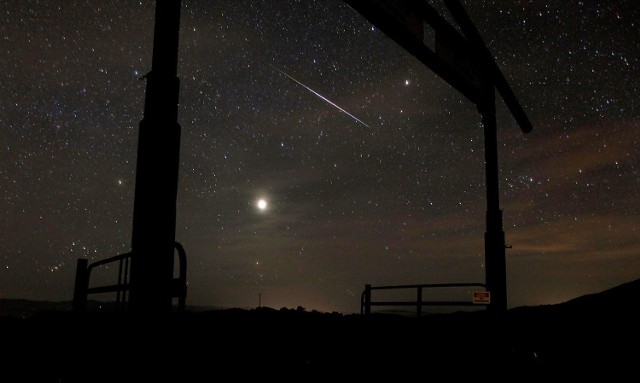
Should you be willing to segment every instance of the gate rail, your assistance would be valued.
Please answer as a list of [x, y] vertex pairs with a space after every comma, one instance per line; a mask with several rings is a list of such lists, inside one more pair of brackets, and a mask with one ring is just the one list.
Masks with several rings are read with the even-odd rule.
[[[480, 283], [442, 283], [440, 284], [424, 284], [404, 285], [382, 286], [372, 286], [366, 283], [365, 288], [361, 296], [361, 314], [367, 315], [371, 313], [371, 306], [416, 306], [416, 313], [419, 318], [422, 314], [422, 306], [478, 306], [483, 305], [469, 301], [424, 301], [422, 297], [423, 289], [444, 288], [467, 287], [482, 287], [486, 292], [486, 284]], [[416, 300], [412, 301], [372, 301], [372, 290], [397, 290], [399, 289], [416, 289]]]
[[[120, 311], [126, 309], [127, 294], [130, 289], [129, 276], [130, 261], [133, 256], [133, 252], [128, 252], [89, 264], [86, 258], [77, 259], [77, 265], [73, 301], [72, 306], [74, 311], [85, 311], [87, 307], [88, 294], [116, 293], [116, 310]], [[175, 242], [175, 248], [178, 252], [179, 270], [179, 276], [172, 280], [171, 290], [173, 298], [178, 298], [178, 310], [185, 310], [187, 288], [186, 283], [186, 254], [184, 248], [179, 242]], [[118, 278], [116, 284], [93, 287], [89, 287], [90, 278], [92, 270], [97, 267], [113, 263], [119, 261], [118, 272]]]

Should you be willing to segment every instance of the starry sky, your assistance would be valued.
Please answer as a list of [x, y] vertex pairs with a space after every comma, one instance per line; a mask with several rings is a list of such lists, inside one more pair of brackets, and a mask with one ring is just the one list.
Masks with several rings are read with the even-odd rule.
[[[382, 285], [462, 282], [484, 282], [485, 181], [482, 125], [475, 106], [340, 0], [183, 0], [178, 74], [181, 80], [179, 114], [182, 133], [176, 235], [188, 254], [188, 304], [233, 307], [289, 307], [348, 313], [360, 311], [360, 296], [365, 284]], [[640, 278], [640, 8], [635, 0], [476, 0], [463, 3], [534, 126], [532, 133], [523, 134], [501, 99], [497, 98], [501, 207], [504, 212], [509, 307], [557, 303]], [[143, 114], [146, 81], [140, 78], [151, 69], [154, 1], [6, 0], [0, 7], [0, 298], [70, 301], [78, 257], [94, 261], [130, 251], [138, 126]], [[429, 2], [453, 23], [441, 1]], [[264, 211], [256, 206], [259, 198], [268, 202]]]

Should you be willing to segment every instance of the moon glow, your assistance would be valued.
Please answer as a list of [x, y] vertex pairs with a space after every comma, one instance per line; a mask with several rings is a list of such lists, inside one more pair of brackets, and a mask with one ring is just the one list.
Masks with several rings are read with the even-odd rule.
[[266, 200], [262, 199], [259, 199], [257, 202], [257, 206], [259, 210], [265, 210], [267, 206], [267, 204]]

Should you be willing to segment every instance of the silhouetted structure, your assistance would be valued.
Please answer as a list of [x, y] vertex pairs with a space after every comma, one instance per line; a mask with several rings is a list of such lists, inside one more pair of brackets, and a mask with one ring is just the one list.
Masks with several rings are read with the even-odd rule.
[[144, 116], [139, 125], [139, 130], [132, 238], [132, 250], [129, 306], [131, 311], [144, 312], [170, 311], [172, 304], [172, 290], [177, 190], [178, 184], [180, 138], [181, 128], [177, 121], [179, 89], [179, 80], [177, 76], [179, 29], [181, 0], [157, 0], [156, 5], [152, 69], [146, 76], [147, 81]]
[[[181, 126], [177, 122], [179, 90], [179, 80], [177, 75], [179, 31], [181, 0], [156, 0], [152, 69], [145, 77], [147, 81], [144, 116], [139, 126], [139, 132], [132, 237], [132, 252], [127, 257], [126, 270], [130, 257], [129, 308], [135, 312], [170, 312], [175, 294], [173, 267]], [[499, 206], [499, 187], [495, 90], [499, 91], [509, 109], [525, 134], [532, 130], [531, 124], [469, 17], [458, 0], [443, 0], [462, 31], [462, 35], [443, 18], [425, 1], [399, 0], [344, 0], [350, 5], [475, 104], [481, 115], [484, 128], [487, 194], [485, 250], [486, 286], [491, 295], [490, 310], [505, 311], [507, 307], [505, 240], [502, 221], [502, 211]], [[75, 286], [85, 286], [84, 271], [88, 265], [79, 263]], [[430, 48], [425, 40], [428, 24], [435, 33], [435, 49]]]
[[[85, 309], [88, 294], [113, 292], [117, 293], [116, 304], [127, 303], [129, 311], [149, 313], [171, 311], [173, 297], [179, 298], [179, 307], [184, 308], [186, 292], [186, 258], [183, 247], [175, 241], [176, 206], [178, 183], [181, 128], [177, 121], [179, 92], [179, 80], [177, 76], [179, 32], [181, 0], [156, 0], [152, 69], [145, 77], [147, 81], [144, 114], [139, 126], [139, 133], [133, 218], [132, 241], [132, 251], [88, 265], [87, 259], [78, 259], [74, 295], [74, 310]], [[90, 273], [94, 267], [119, 261], [118, 282], [114, 285], [89, 288]], [[180, 276], [174, 279], [174, 248], [178, 249], [180, 264]]]
[[[523, 110], [468, 15], [458, 0], [443, 0], [464, 35], [462, 35], [442, 17], [424, 0], [344, 0], [353, 8], [475, 104], [481, 115], [484, 128], [487, 195], [487, 203], [485, 245], [485, 258], [486, 284], [491, 296], [490, 310], [495, 311], [505, 311], [507, 307], [505, 240], [502, 221], [502, 211], [499, 206], [499, 188], [495, 90], [497, 89], [524, 133], [532, 131], [532, 126]], [[427, 25], [431, 27], [435, 33], [435, 47], [431, 48], [427, 42], [428, 32]]]

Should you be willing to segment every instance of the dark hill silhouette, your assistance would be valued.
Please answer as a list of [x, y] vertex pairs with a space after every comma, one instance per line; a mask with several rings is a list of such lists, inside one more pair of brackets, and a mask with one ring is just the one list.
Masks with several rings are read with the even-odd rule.
[[638, 309], [637, 304], [640, 300], [640, 279], [638, 279], [598, 293], [586, 295], [567, 301], [564, 305], [572, 309], [588, 311], [589, 310], [606, 310], [610, 313], [624, 313], [632, 315], [637, 315]]
[[581, 315], [610, 316], [626, 316], [637, 317], [639, 311], [637, 306], [640, 299], [640, 279], [622, 284], [601, 292], [581, 296], [562, 303], [551, 305], [518, 307], [510, 310], [510, 312], [520, 315], [528, 314], [539, 315], [543, 314], [548, 315]]
[[502, 315], [493, 315], [485, 311], [436, 314], [420, 318], [388, 314], [350, 315], [282, 308], [276, 309], [265, 307], [255, 309], [193, 310], [164, 317], [144, 317], [92, 311], [81, 315], [65, 310], [41, 310], [29, 317], [0, 317], [0, 334], [5, 352], [2, 369], [7, 376], [17, 376], [26, 381], [81, 382], [111, 381], [116, 382], [154, 380], [188, 382], [225, 377], [239, 380], [276, 378], [280, 381], [390, 379], [394, 381], [417, 378], [458, 381], [462, 379], [500, 378], [512, 381], [548, 381], [606, 378], [608, 382], [629, 374], [635, 375], [640, 341], [635, 303], [640, 289], [640, 279], [596, 294], [586, 295], [561, 304], [515, 308]]
[[42, 311], [67, 311], [71, 309], [71, 302], [32, 301], [34, 300], [20, 299], [0, 299], [0, 317], [10, 317], [25, 318], [33, 316]]
[[[536, 316], [585, 314], [609, 316], [614, 315], [622, 315], [634, 317], [639, 316], [636, 302], [640, 301], [640, 279], [622, 284], [601, 292], [581, 296], [562, 303], [536, 306], [524, 306], [513, 308], [508, 311], [512, 316], [522, 316], [531, 315]], [[72, 305], [70, 301], [63, 302], [47, 301], [36, 301], [24, 299], [0, 299], [0, 317], [18, 317], [27, 318], [42, 312], [63, 312], [71, 310]], [[88, 310], [93, 312], [113, 310], [113, 303], [88, 300]], [[225, 309], [206, 306], [188, 306], [187, 310], [193, 312], [224, 311]], [[250, 311], [251, 310], [235, 309], [226, 309], [234, 312]], [[461, 313], [444, 314], [445, 315], [465, 315]], [[301, 311], [302, 307], [298, 307], [297, 311]], [[268, 310], [274, 309], [264, 308]]]

